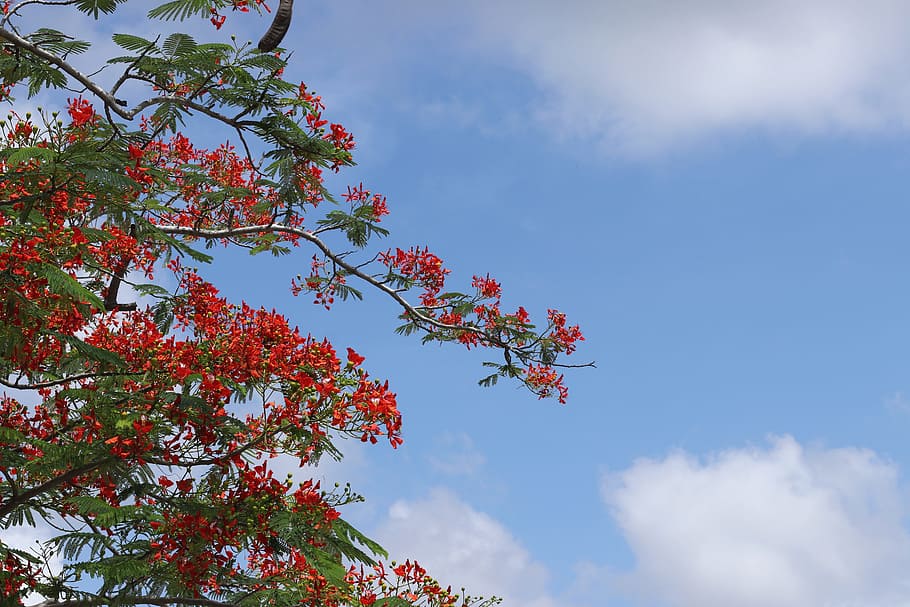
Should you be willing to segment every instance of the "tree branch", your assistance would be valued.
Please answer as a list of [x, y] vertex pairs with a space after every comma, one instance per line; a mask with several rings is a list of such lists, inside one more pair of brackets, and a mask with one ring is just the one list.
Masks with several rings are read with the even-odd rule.
[[0, 505], [0, 519], [10, 513], [16, 508], [34, 497], [51, 490], [82, 475], [101, 467], [105, 464], [111, 462], [115, 458], [106, 458], [99, 461], [88, 464], [72, 469], [61, 475], [57, 476], [46, 482], [33, 488], [14, 496], [8, 501]]
[[272, 432], [264, 432], [254, 439], [230, 451], [222, 456], [205, 458], [187, 462], [176, 462], [170, 461], [157, 457], [145, 457], [145, 461], [151, 464], [188, 469], [199, 466], [205, 466], [218, 465], [230, 460], [239, 455], [258, 446], [262, 443], [281, 434], [286, 432], [295, 426], [289, 423], [278, 427]]
[[[118, 303], [119, 288], [129, 266], [130, 258], [124, 257], [116, 269], [112, 277], [103, 303], [105, 310], [109, 312], [116, 310], [128, 311], [136, 309], [136, 303], [122, 304]], [[129, 236], [135, 239], [136, 235], [136, 224], [132, 223], [129, 230]]]
[[135, 372], [125, 372], [119, 371], [117, 372], [100, 372], [86, 373], [70, 376], [63, 378], [41, 382], [25, 384], [17, 382], [13, 382], [0, 378], [0, 384], [9, 388], [15, 389], [30, 390], [53, 387], [67, 383], [84, 379], [89, 379], [97, 377], [125, 376], [132, 375], [141, 375], [141, 373]]
[[56, 66], [61, 70], [78, 81], [104, 101], [105, 105], [109, 106], [113, 112], [126, 119], [132, 120], [136, 113], [123, 110], [118, 100], [114, 96], [91, 80], [87, 75], [79, 71], [63, 59], [33, 44], [9, 30], [0, 26], [0, 38], [43, 59]]
[[262, 233], [280, 233], [293, 235], [304, 239], [313, 244], [334, 263], [344, 269], [346, 273], [357, 277], [385, 293], [402, 306], [408, 314], [418, 320], [441, 330], [465, 330], [489, 337], [483, 329], [466, 325], [455, 325], [444, 323], [423, 314], [396, 290], [344, 260], [342, 256], [336, 253], [321, 239], [313, 233], [307, 230], [283, 224], [270, 223], [251, 226], [244, 226], [217, 230], [171, 225], [156, 225], [155, 227], [166, 234], [190, 236], [210, 240], [246, 236]]
[[[140, 112], [149, 107], [166, 103], [174, 103], [189, 109], [195, 110], [235, 128], [251, 126], [251, 124], [233, 119], [210, 108], [186, 98], [170, 95], [156, 97], [142, 101], [131, 109], [124, 109], [126, 103], [94, 82], [89, 76], [79, 71], [63, 58], [45, 50], [6, 28], [0, 27], [0, 38], [56, 66], [62, 71], [81, 83], [85, 88], [99, 97], [110, 111], [127, 120], [133, 120]], [[127, 78], [125, 73], [114, 86], [116, 90]]]
[[174, 597], [163, 597], [117, 596], [115, 597], [98, 597], [89, 599], [57, 600], [49, 599], [35, 605], [32, 607], [101, 607], [115, 602], [119, 605], [154, 605], [158, 607], [168, 607], [176, 605], [207, 607], [234, 607], [236, 603], [231, 603], [204, 598]]
[[[439, 330], [466, 331], [480, 335], [487, 343], [500, 348], [509, 349], [516, 353], [522, 350], [479, 327], [470, 325], [457, 325], [445, 323], [424, 314], [400, 294], [399, 290], [391, 287], [387, 284], [344, 260], [344, 256], [334, 252], [326, 243], [312, 232], [301, 228], [277, 223], [271, 223], [250, 226], [230, 227], [223, 229], [209, 229], [171, 225], [156, 225], [155, 227], [166, 234], [188, 236], [211, 240], [253, 235], [263, 233], [279, 233], [292, 235], [303, 239], [315, 245], [324, 255], [350, 275], [355, 276], [386, 294], [399, 304], [416, 323], [426, 329], [428, 326]], [[595, 367], [594, 362], [567, 365], [554, 362], [548, 366], [562, 368]], [[531, 356], [530, 360], [537, 360]]]

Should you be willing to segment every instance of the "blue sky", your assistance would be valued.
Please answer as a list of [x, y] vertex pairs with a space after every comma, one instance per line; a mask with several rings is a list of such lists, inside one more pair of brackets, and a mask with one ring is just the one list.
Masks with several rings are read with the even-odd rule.
[[[346, 461], [320, 470], [329, 480], [350, 480], [368, 500], [346, 512], [399, 556], [415, 556], [442, 580], [530, 607], [910, 605], [908, 498], [910, 411], [910, 208], [906, 201], [910, 168], [910, 6], [892, 1], [717, 2], [613, 1], [420, 3], [413, 0], [300, 2], [285, 46], [295, 53], [289, 78], [304, 80], [324, 97], [330, 115], [356, 133], [358, 167], [339, 175], [338, 189], [360, 182], [389, 196], [390, 246], [429, 245], [453, 268], [453, 286], [487, 272], [503, 282], [506, 308], [522, 304], [539, 317], [555, 306], [581, 325], [587, 339], [576, 358], [597, 360], [597, 368], [569, 373], [569, 405], [540, 401], [508, 384], [481, 390], [481, 355], [396, 337], [396, 308], [376, 295], [326, 311], [288, 294], [288, 279], [308, 267], [308, 253], [281, 260], [228, 256], [214, 266], [212, 277], [230, 297], [284, 310], [301, 328], [363, 353], [373, 374], [390, 377], [405, 416], [405, 444], [400, 450], [351, 444]], [[265, 22], [230, 14], [222, 34], [257, 39]], [[205, 22], [192, 28], [211, 36]]]
[[[394, 380], [405, 413], [407, 446], [397, 455], [370, 448], [343, 470], [358, 481], [369, 501], [358, 516], [394, 549], [415, 554], [442, 576], [526, 606], [906, 605], [910, 539], [907, 534], [908, 326], [907, 86], [907, 9], [892, 3], [806, 2], [796, 11], [785, 3], [641, 2], [444, 4], [337, 2], [297, 17], [288, 44], [301, 58], [300, 72], [360, 136], [358, 179], [390, 195], [395, 242], [430, 243], [464, 279], [486, 270], [502, 280], [508, 297], [539, 312], [556, 305], [582, 325], [589, 340], [578, 356], [597, 360], [599, 368], [572, 373], [569, 406], [536, 401], [508, 386], [479, 390], [476, 356], [414, 345], [389, 335], [392, 321], [342, 305], [331, 316], [370, 324], [339, 329]], [[322, 322], [317, 311], [301, 311], [301, 323]], [[323, 49], [335, 39], [338, 57], [327, 60]]]

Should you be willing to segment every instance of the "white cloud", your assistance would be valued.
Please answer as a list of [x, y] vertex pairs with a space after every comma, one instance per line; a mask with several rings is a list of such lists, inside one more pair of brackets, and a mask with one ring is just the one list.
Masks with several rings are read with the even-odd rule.
[[428, 457], [428, 461], [432, 468], [441, 473], [451, 475], [471, 476], [479, 471], [486, 462], [486, 458], [475, 446], [470, 436], [464, 433], [446, 433], [439, 439], [437, 453]]
[[339, 80], [328, 88], [338, 95], [370, 100], [378, 95], [413, 98], [415, 115], [475, 127], [485, 120], [498, 129], [514, 117], [491, 109], [499, 91], [481, 92], [465, 87], [436, 91], [428, 98], [424, 81], [412, 83], [410, 93], [401, 95], [402, 80], [434, 63], [431, 70], [448, 78], [457, 74], [465, 58], [482, 68], [510, 68], [536, 82], [540, 94], [507, 111], [524, 113], [523, 127], [532, 111], [548, 134], [559, 133], [572, 138], [589, 137], [626, 153], [653, 153], [719, 133], [738, 133], [759, 127], [772, 133], [830, 135], [904, 132], [910, 125], [910, 73], [904, 68], [910, 51], [910, 3], [894, 0], [768, 0], [764, 1], [570, 0], [558, 3], [547, 0], [505, 1], [468, 0], [458, 4], [394, 0], [380, 4], [358, 0], [326, 8], [312, 27], [296, 24], [314, 45], [343, 29], [350, 37], [371, 41], [369, 54], [354, 46], [321, 80]]
[[910, 75], [904, 68], [910, 47], [910, 4], [893, 0], [808, 0], [797, 3], [781, 0], [760, 2], [700, 0], [686, 2], [598, 0], [576, 0], [566, 3], [531, 0], [522, 3], [474, 2], [482, 45], [510, 58], [514, 66], [532, 76], [549, 96], [549, 107], [543, 113], [552, 129], [554, 117], [574, 134], [588, 133], [634, 152], [648, 152], [713, 132], [757, 127], [805, 133], [862, 132], [908, 127]]
[[624, 581], [634, 593], [678, 607], [804, 607], [809, 605], [883, 607], [910, 605], [910, 536], [902, 523], [907, 511], [905, 496], [898, 486], [898, 470], [866, 449], [805, 449], [790, 437], [774, 439], [768, 448], [729, 450], [701, 461], [680, 451], [660, 460], [640, 460], [624, 472], [604, 478], [603, 494], [638, 563]]
[[527, 607], [556, 607], [557, 603], [548, 594], [546, 588], [548, 573], [543, 565], [533, 560], [525, 548], [498, 522], [486, 514], [476, 511], [448, 490], [436, 489], [425, 499], [410, 501], [399, 501], [392, 505], [387, 518], [373, 535], [390, 553], [391, 557], [402, 561], [406, 558], [414, 558], [444, 585], [451, 583], [454, 588], [465, 587], [470, 594], [488, 596], [496, 595], [505, 599], [505, 604]]
[[[514, 69], [538, 83], [541, 96], [509, 111], [534, 111], [548, 133], [561, 133], [574, 138], [588, 136], [625, 152], [650, 153], [716, 134], [758, 128], [790, 134], [856, 134], [905, 132], [910, 125], [910, 74], [904, 67], [910, 51], [910, 3], [894, 0], [768, 0], [764, 2], [699, 0], [685, 2], [600, 0], [497, 2], [470, 0], [460, 4], [394, 0], [380, 4], [359, 0], [320, 8], [307, 22], [296, 19], [286, 41], [290, 49], [319, 48], [337, 39], [337, 32], [369, 42], [368, 54], [359, 46], [336, 49], [344, 56], [327, 68], [299, 58], [293, 63], [329, 93], [335, 109], [394, 93], [396, 99], [418, 98], [412, 105], [416, 117], [481, 128], [486, 119], [497, 129], [514, 117], [493, 114], [489, 98], [465, 89], [441, 90], [428, 99], [423, 86], [418, 94], [401, 94], [401, 79], [433, 57], [434, 70], [450, 76], [458, 62], [447, 63], [448, 53], [468, 52], [482, 66]], [[254, 19], [232, 14], [224, 31], [215, 33], [206, 19], [194, 19], [180, 26], [205, 38], [237, 31], [240, 39], [257, 38], [268, 17]], [[105, 20], [101, 25], [82, 19], [99, 40], [88, 59], [112, 51]], [[139, 18], [119, 27], [150, 35], [175, 24]], [[118, 14], [119, 20], [143, 15], [140, 8]], [[413, 53], [415, 47], [443, 52]], [[101, 80], [117, 77], [112, 69]]]
[[885, 398], [885, 406], [887, 410], [893, 413], [905, 414], [910, 412], [910, 401], [905, 393], [901, 391], [895, 391]]

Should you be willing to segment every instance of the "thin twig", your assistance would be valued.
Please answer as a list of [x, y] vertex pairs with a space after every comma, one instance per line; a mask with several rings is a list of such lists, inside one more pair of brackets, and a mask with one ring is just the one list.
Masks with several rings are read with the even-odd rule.
[[141, 373], [133, 372], [115, 371], [117, 372], [93, 372], [74, 375], [54, 380], [50, 380], [42, 382], [24, 384], [17, 382], [10, 382], [0, 377], [0, 384], [9, 388], [27, 390], [34, 390], [53, 387], [80, 380], [101, 377], [124, 376], [141, 375]]

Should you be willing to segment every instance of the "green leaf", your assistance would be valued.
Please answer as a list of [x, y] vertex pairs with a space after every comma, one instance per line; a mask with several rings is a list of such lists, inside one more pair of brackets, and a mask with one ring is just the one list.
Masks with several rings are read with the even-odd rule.
[[331, 584], [337, 587], [344, 586], [347, 572], [347, 568], [343, 565], [334, 557], [318, 549], [306, 549], [305, 553], [310, 564]]
[[419, 327], [413, 323], [407, 323], [396, 328], [395, 331], [396, 334], [406, 336], [413, 334], [414, 332], [418, 331]]
[[359, 290], [346, 284], [336, 284], [335, 287], [337, 296], [343, 301], [351, 297], [361, 301], [363, 300], [363, 293]]
[[112, 40], [119, 46], [129, 51], [136, 52], [141, 52], [151, 47], [155, 47], [155, 43], [146, 39], [134, 35], [117, 33], [112, 36]]
[[[334, 521], [333, 526], [333, 530], [338, 537], [353, 545], [355, 542], [365, 547], [373, 554], [383, 558], [387, 558], [389, 553], [380, 545], [366, 536], [347, 522], [339, 518]], [[363, 560], [368, 564], [374, 564], [369, 560]]]
[[165, 297], [170, 296], [171, 292], [167, 289], [155, 284], [138, 284], [133, 286], [133, 290], [140, 296]]
[[160, 104], [152, 116], [152, 124], [163, 125], [172, 132], [176, 132], [178, 121], [181, 126], [185, 124], [182, 114], [182, 108], [179, 104], [168, 102]]
[[28, 96], [33, 97], [46, 88], [63, 88], [67, 83], [67, 79], [64, 73], [52, 66], [40, 61], [30, 60], [32, 61], [23, 61], [21, 68], [25, 71], [21, 76], [15, 73], [11, 76], [6, 77], [17, 80], [27, 76], [28, 78]]
[[556, 361], [557, 357], [557, 353], [553, 348], [549, 347], [545, 344], [542, 344], [540, 352], [540, 359], [543, 364], [548, 365], [552, 364]]
[[173, 309], [175, 304], [170, 300], [163, 300], [152, 306], [153, 321], [162, 333], [167, 333], [170, 329], [175, 318]]
[[498, 383], [499, 375], [498, 373], [495, 373], [485, 377], [478, 381], [478, 385], [482, 387], [492, 387]]
[[46, 163], [52, 162], [55, 157], [55, 152], [51, 149], [47, 147], [39, 147], [31, 146], [29, 147], [17, 148], [11, 151], [7, 158], [8, 165], [15, 165], [27, 162], [33, 160], [39, 160]]
[[86, 343], [76, 337], [59, 333], [53, 332], [51, 334], [69, 345], [81, 355], [93, 361], [106, 363], [115, 367], [122, 367], [125, 363], [121, 358], [112, 352]]
[[71, 53], [78, 54], [86, 51], [91, 46], [88, 42], [76, 40], [60, 31], [47, 28], [40, 28], [28, 36], [29, 40], [35, 45], [59, 55], [65, 55]]
[[85, 287], [77, 280], [59, 268], [50, 264], [42, 264], [41, 267], [42, 272], [52, 290], [60, 294], [68, 295], [76, 301], [89, 303], [97, 309], [104, 310], [104, 303], [97, 295]]
[[9, 444], [15, 444], [24, 440], [25, 436], [17, 430], [4, 426], [0, 426], [0, 441]]
[[72, 505], [78, 513], [85, 515], [103, 513], [114, 510], [114, 507], [104, 500], [97, 497], [86, 495], [78, 495], [67, 498], [66, 502]]
[[178, 20], [182, 21], [193, 15], [198, 15], [203, 16], [208, 12], [211, 5], [211, 0], [172, 0], [150, 10], [147, 15], [151, 18], [156, 18], [164, 20]]
[[77, 9], [86, 14], [90, 14], [95, 19], [99, 18], [99, 13], [112, 14], [116, 9], [118, 4], [125, 2], [127, 0], [76, 0], [75, 5]]
[[453, 306], [453, 312], [463, 315], [470, 313], [474, 308], [474, 304], [471, 300], [467, 300]]
[[175, 33], [168, 36], [162, 45], [162, 48], [167, 56], [174, 57], [182, 57], [196, 50], [197, 44], [193, 38], [187, 34], [181, 33]]

